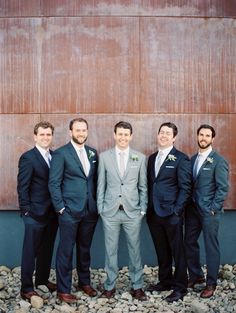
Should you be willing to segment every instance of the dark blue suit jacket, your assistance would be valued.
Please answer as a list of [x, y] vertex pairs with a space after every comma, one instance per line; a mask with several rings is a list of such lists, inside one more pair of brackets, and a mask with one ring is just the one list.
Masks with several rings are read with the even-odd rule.
[[190, 161], [188, 157], [183, 153], [179, 151], [174, 147], [173, 147], [166, 159], [163, 163], [156, 178], [155, 176], [155, 161], [157, 154], [157, 152], [153, 154], [149, 157], [148, 164], [148, 182], [149, 202], [148, 206], [150, 213], [153, 209], [158, 216], [168, 216], [173, 214], [181, 215], [190, 196], [191, 190], [191, 170]]
[[60, 211], [64, 206], [66, 210], [72, 217], [77, 218], [81, 217], [86, 206], [88, 206], [90, 213], [97, 215], [96, 198], [97, 169], [98, 163], [97, 150], [85, 145], [85, 149], [90, 163], [90, 171], [88, 177], [84, 173], [83, 167], [77, 154], [72, 144], [70, 142], [54, 151], [53, 157], [51, 162], [49, 180], [49, 188], [51, 196], [56, 212]]
[[48, 187], [49, 168], [46, 162], [36, 147], [26, 152], [20, 157], [19, 162], [19, 170], [17, 180], [18, 183], [17, 186], [19, 205], [22, 214], [27, 214], [35, 219], [39, 221], [46, 221], [49, 215], [54, 212], [52, 204]]
[[[193, 179], [193, 189], [192, 198], [194, 203], [197, 208], [199, 213], [203, 216], [208, 216], [218, 212], [222, 211], [223, 207], [223, 203], [226, 197], [229, 188], [228, 181], [228, 163], [224, 158], [214, 151], [211, 151], [208, 157], [204, 162], [199, 171], [196, 179]], [[192, 170], [197, 156], [196, 153], [191, 159]]]

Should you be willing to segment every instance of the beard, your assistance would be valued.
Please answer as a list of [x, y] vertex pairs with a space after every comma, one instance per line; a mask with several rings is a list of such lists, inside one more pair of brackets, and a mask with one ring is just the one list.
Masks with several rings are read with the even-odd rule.
[[86, 136], [86, 138], [82, 138], [79, 140], [75, 137], [72, 135], [72, 139], [76, 144], [81, 145], [82, 145], [86, 142], [87, 138]]
[[206, 149], [212, 145], [212, 142], [211, 142], [207, 144], [207, 143], [204, 145], [200, 144], [202, 143], [198, 141], [198, 145], [200, 149]]

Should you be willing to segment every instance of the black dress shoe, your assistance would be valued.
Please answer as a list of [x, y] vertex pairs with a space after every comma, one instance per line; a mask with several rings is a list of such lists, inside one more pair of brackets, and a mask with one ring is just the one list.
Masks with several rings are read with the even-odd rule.
[[149, 288], [148, 286], [147, 291], [153, 292], [154, 291], [160, 292], [163, 291], [167, 291], [171, 290], [171, 286], [164, 285], [159, 282], [160, 283], [154, 284], [149, 285]]
[[170, 295], [165, 298], [165, 300], [169, 303], [171, 303], [175, 301], [182, 300], [183, 300], [183, 298], [186, 294], [186, 292], [175, 291], [175, 289]]

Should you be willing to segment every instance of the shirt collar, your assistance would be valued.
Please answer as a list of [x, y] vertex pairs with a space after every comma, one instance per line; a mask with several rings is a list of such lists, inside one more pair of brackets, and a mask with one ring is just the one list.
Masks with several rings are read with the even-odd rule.
[[163, 149], [159, 149], [159, 152], [161, 150], [163, 153], [163, 155], [167, 156], [173, 148], [173, 144], [172, 146], [167, 148]]
[[76, 151], [78, 151], [82, 149], [85, 151], [86, 151], [85, 148], [84, 144], [82, 147], [78, 147], [76, 143], [71, 139], [71, 143], [73, 147], [74, 147]]
[[49, 148], [47, 149], [45, 149], [41, 147], [37, 144], [35, 146], [39, 151], [41, 154], [41, 155], [45, 156], [46, 152], [49, 152]]
[[205, 158], [207, 158], [210, 153], [211, 153], [212, 149], [211, 145], [206, 151], [202, 152], [199, 151], [198, 154], [199, 156], [199, 154], [203, 156]]
[[129, 147], [124, 150], [120, 150], [117, 146], [115, 147], [116, 153], [116, 154], [120, 155], [118, 154], [122, 152], [125, 154], [123, 155], [127, 155], [125, 156], [129, 155], [129, 152], [130, 148]]

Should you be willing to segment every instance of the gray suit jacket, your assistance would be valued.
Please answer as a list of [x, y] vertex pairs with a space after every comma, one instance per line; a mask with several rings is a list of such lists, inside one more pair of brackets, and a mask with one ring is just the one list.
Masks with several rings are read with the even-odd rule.
[[113, 148], [100, 154], [99, 160], [98, 173], [97, 198], [97, 205], [99, 214], [109, 217], [113, 216], [117, 211], [121, 203], [123, 205], [126, 212], [129, 217], [135, 217], [141, 212], [146, 212], [147, 208], [147, 184], [146, 161], [145, 156], [141, 153], [131, 149], [125, 173], [122, 179], [120, 175], [117, 162], [115, 148]]
[[[228, 190], [229, 186], [228, 181], [228, 163], [224, 158], [214, 151], [212, 151], [201, 167], [195, 180], [193, 180], [193, 188], [192, 197], [193, 201], [199, 212], [203, 216], [211, 215], [213, 214], [222, 211], [223, 207], [223, 203], [226, 197]], [[192, 168], [193, 168], [197, 153], [191, 158]]]

